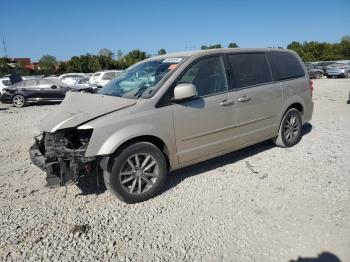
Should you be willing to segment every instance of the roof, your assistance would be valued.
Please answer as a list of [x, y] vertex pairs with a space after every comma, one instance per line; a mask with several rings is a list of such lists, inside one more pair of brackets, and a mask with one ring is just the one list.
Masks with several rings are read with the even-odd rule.
[[269, 51], [288, 52], [294, 52], [288, 49], [274, 48], [219, 48], [217, 49], [196, 50], [191, 51], [179, 52], [171, 53], [163, 55], [152, 57], [151, 56], [150, 60], [157, 59], [163, 59], [173, 57], [183, 57], [200, 56], [212, 54], [223, 53], [244, 52], [265, 52]]

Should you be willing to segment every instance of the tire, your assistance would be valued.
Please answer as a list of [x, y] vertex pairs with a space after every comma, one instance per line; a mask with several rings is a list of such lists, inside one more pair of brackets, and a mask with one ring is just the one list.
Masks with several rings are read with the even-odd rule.
[[350, 71], [344, 74], [344, 78], [350, 78]]
[[321, 72], [316, 72], [314, 75], [315, 79], [321, 79], [323, 75]]
[[22, 95], [15, 95], [12, 99], [12, 103], [15, 107], [20, 108], [25, 106], [26, 100], [24, 96]]
[[331, 76], [327, 76], [327, 78], [333, 78]]
[[275, 144], [277, 146], [285, 148], [287, 147], [291, 147], [295, 145], [301, 140], [302, 134], [302, 120], [300, 112], [296, 109], [294, 108], [290, 108], [285, 114], [282, 119], [279, 130], [278, 135], [273, 141]]
[[165, 157], [158, 147], [148, 142], [138, 142], [127, 147], [119, 153], [115, 159], [114, 159], [111, 172], [104, 171], [103, 175], [105, 184], [108, 190], [122, 201], [130, 204], [144, 201], [150, 199], [158, 193], [165, 183], [167, 175], [167, 165]]

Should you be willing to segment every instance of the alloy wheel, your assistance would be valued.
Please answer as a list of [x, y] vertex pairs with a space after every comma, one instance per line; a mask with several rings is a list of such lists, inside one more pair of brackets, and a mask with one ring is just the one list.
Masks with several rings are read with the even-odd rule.
[[297, 138], [298, 137], [298, 133], [300, 128], [296, 115], [292, 114], [286, 119], [283, 129], [283, 134], [286, 141], [290, 142]]
[[150, 154], [144, 153], [140, 153], [132, 156], [127, 159], [124, 164], [119, 175], [120, 182], [123, 189], [127, 192], [131, 194], [141, 194], [147, 191], [153, 187], [159, 176], [159, 169], [158, 164], [154, 158]]
[[24, 97], [20, 95], [16, 95], [13, 99], [13, 105], [17, 107], [23, 107], [25, 103], [25, 99]]

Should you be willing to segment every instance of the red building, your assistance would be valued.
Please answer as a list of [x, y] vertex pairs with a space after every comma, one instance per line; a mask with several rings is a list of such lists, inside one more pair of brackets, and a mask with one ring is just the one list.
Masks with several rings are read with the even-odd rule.
[[30, 58], [13, 58], [13, 62], [15, 63], [19, 63], [23, 65], [26, 69], [33, 70], [33, 65]]

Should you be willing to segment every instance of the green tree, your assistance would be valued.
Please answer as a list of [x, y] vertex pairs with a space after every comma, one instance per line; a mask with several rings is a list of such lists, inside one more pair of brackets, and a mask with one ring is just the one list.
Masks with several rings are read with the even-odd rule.
[[159, 50], [158, 51], [158, 55], [165, 55], [166, 54], [166, 50], [162, 48]]
[[116, 57], [117, 55], [117, 60], [118, 60], [123, 56], [123, 52], [119, 49], [118, 51], [117, 49], [117, 54]]
[[67, 62], [65, 62], [61, 61], [63, 62], [59, 62], [58, 67], [56, 73], [57, 74], [63, 74], [67, 72]]
[[56, 57], [51, 55], [44, 55], [41, 59], [40, 57], [39, 64], [40, 68], [41, 68], [45, 70], [50, 70], [55, 69], [58, 64]]
[[298, 53], [301, 58], [306, 62], [311, 61], [317, 61], [346, 60], [350, 59], [350, 36], [345, 36], [341, 38], [341, 43], [332, 43], [312, 41], [308, 42], [300, 43], [294, 41], [288, 44], [287, 48], [293, 50]]
[[95, 72], [101, 70], [101, 66], [99, 62], [99, 60], [97, 56], [90, 56], [88, 62], [88, 72]]
[[341, 42], [350, 42], [350, 35], [346, 35], [341, 38]]
[[114, 56], [114, 53], [110, 50], [106, 48], [102, 48], [102, 50], [101, 48], [98, 54], [99, 56], [110, 57], [112, 60]]
[[203, 45], [201, 46], [201, 50], [212, 49], [222, 48], [221, 44], [213, 44], [215, 45], [211, 45], [209, 46]]
[[122, 65], [126, 68], [149, 57], [146, 53], [146, 52], [136, 49], [131, 51], [128, 54], [121, 58], [121, 59], [124, 64]]
[[229, 43], [228, 48], [238, 48], [239, 47], [234, 41], [233, 43]]
[[9, 62], [8, 58], [3, 57], [1, 58], [0, 59], [0, 77], [10, 74], [11, 70], [11, 67], [9, 66], [10, 60]]
[[80, 58], [77, 56], [73, 56], [67, 63], [67, 72], [81, 72], [81, 65]]

